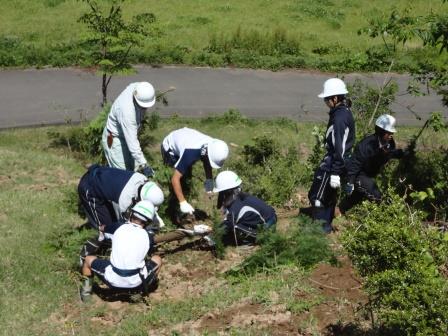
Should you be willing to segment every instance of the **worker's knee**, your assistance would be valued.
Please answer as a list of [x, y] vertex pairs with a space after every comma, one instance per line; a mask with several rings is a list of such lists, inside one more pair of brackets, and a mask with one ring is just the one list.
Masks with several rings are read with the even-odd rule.
[[98, 258], [97, 257], [92, 255], [88, 255], [90, 256], [86, 256], [85, 259], [84, 263], [90, 270], [92, 266], [91, 266], [94, 260]]

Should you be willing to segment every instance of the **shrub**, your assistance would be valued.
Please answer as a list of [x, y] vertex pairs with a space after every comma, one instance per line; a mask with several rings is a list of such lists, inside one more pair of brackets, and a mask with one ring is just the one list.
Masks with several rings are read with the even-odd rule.
[[110, 106], [105, 106], [98, 116], [88, 123], [88, 125], [84, 127], [80, 126], [75, 126], [69, 129], [68, 132], [63, 134], [59, 132], [49, 132], [49, 136], [53, 139], [52, 145], [67, 147], [72, 151], [76, 151], [97, 162], [104, 162], [102, 146], [101, 143], [102, 135]]
[[376, 313], [380, 321], [386, 328], [394, 330], [396, 335], [445, 335], [448, 330], [448, 312], [445, 308], [448, 303], [448, 283], [439, 270], [445, 269], [448, 253], [448, 237], [439, 231], [425, 229], [421, 224], [421, 213], [410, 208], [403, 199], [389, 190], [384, 202], [380, 204], [365, 202], [355, 208], [351, 216], [353, 220], [344, 232], [342, 238], [344, 246], [361, 275], [365, 277], [365, 286], [370, 298], [368, 306]]
[[308, 217], [300, 216], [291, 230], [286, 233], [275, 232], [267, 230], [259, 234], [256, 242], [260, 245], [259, 249], [245, 260], [238, 266], [229, 271], [227, 275], [237, 275], [242, 272], [251, 275], [261, 271], [274, 271], [280, 265], [298, 266], [308, 269], [320, 262], [325, 261], [335, 261], [334, 255], [329, 246], [327, 238], [320, 227]]
[[268, 203], [274, 205], [283, 205], [291, 199], [297, 185], [308, 178], [309, 174], [306, 164], [302, 162], [296, 147], [291, 147], [281, 150], [280, 145], [272, 138], [266, 136], [262, 136], [254, 139], [255, 145], [244, 145], [242, 156], [229, 164], [231, 170], [237, 171], [243, 181], [243, 189], [262, 199]]

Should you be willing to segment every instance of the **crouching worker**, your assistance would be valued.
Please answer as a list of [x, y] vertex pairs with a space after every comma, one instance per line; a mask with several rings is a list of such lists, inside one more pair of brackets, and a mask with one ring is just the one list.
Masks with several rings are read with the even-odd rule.
[[275, 230], [277, 217], [274, 209], [263, 201], [252, 195], [242, 192], [241, 185], [242, 181], [237, 174], [231, 171], [223, 171], [216, 176], [214, 192], [218, 193], [218, 198], [217, 207], [223, 210], [226, 216], [222, 226], [224, 230], [223, 242], [238, 245], [256, 242], [258, 230], [269, 229]]
[[380, 202], [382, 198], [382, 194], [376, 184], [375, 178], [390, 159], [399, 159], [407, 154], [407, 150], [397, 149], [392, 135], [397, 131], [395, 125], [396, 121], [393, 116], [386, 114], [380, 116], [376, 121], [374, 134], [369, 135], [362, 139], [360, 143], [356, 145], [353, 156], [347, 162], [347, 169], [348, 181], [344, 189], [347, 195], [340, 203], [339, 208], [341, 213], [343, 214], [354, 206], [365, 200], [376, 202]]
[[119, 227], [114, 233], [112, 240], [112, 248], [110, 260], [104, 260], [92, 255], [86, 256], [82, 268], [82, 274], [84, 278], [80, 294], [83, 301], [89, 300], [92, 291], [93, 275], [96, 274], [106, 285], [112, 289], [141, 289], [144, 295], [152, 288], [154, 288], [157, 282], [157, 278], [162, 262], [160, 256], [152, 256], [150, 260], [146, 261], [145, 258], [154, 246], [153, 234], [144, 228], [153, 220], [155, 212], [154, 205], [148, 201], [140, 201], [132, 208], [129, 221]]

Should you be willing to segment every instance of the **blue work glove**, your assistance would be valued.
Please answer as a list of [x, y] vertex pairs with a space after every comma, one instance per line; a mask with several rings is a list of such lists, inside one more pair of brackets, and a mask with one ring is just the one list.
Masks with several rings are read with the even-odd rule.
[[143, 174], [144, 175], [149, 178], [149, 177], [153, 177], [154, 176], [154, 172], [152, 168], [147, 165], [145, 165], [141, 170]]
[[213, 191], [214, 185], [213, 179], [206, 179], [204, 183], [204, 187], [206, 192], [209, 193], [211, 193]]
[[353, 193], [354, 189], [354, 184], [350, 183], [346, 183], [344, 187], [344, 191], [347, 195], [351, 195]]

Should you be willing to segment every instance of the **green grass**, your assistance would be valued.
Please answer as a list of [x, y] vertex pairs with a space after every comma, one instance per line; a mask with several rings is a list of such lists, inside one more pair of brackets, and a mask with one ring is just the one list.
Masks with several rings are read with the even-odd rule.
[[[91, 160], [67, 149], [53, 146], [48, 131], [64, 133], [75, 127], [69, 126], [9, 130], [0, 132], [0, 182], [2, 190], [0, 194], [0, 288], [0, 322], [2, 335], [57, 335], [66, 334], [89, 335], [95, 334], [116, 335], [146, 335], [148, 331], [157, 328], [169, 329], [178, 323], [195, 320], [214, 310], [221, 311], [244, 298], [267, 309], [275, 304], [282, 304], [296, 316], [324, 300], [310, 288], [306, 281], [307, 271], [290, 263], [274, 264], [275, 272], [242, 273], [234, 277], [225, 277], [214, 271], [214, 262], [201, 264], [214, 274], [216, 287], [206, 290], [198, 297], [185, 297], [179, 300], [168, 298], [162, 301], [149, 302], [149, 308], [141, 305], [128, 305], [114, 311], [106, 302], [84, 307], [80, 302], [77, 293], [79, 281], [76, 267], [78, 250], [86, 238], [93, 233], [88, 230], [77, 230], [85, 222], [77, 213], [75, 187], [85, 170], [84, 165]], [[312, 125], [295, 123], [284, 119], [267, 121], [259, 120], [247, 120], [239, 114], [227, 114], [203, 119], [185, 119], [178, 117], [161, 119], [157, 129], [145, 131], [152, 136], [152, 143], [145, 147], [158, 173], [157, 178], [164, 179], [159, 150], [159, 143], [169, 131], [185, 126], [192, 127], [232, 143], [229, 164], [241, 156], [243, 145], [254, 145], [254, 138], [264, 135], [277, 139], [282, 147], [294, 146], [305, 152], [301, 160], [306, 158], [313, 145]], [[164, 257], [165, 265], [196, 263], [189, 250]], [[421, 144], [448, 144], [447, 134], [435, 134], [428, 130], [423, 136]], [[216, 201], [198, 197], [191, 202], [209, 211]], [[259, 335], [262, 331], [249, 328], [241, 330], [229, 330], [229, 334], [240, 335]], [[417, 130], [410, 128], [397, 132], [397, 140], [402, 142]], [[102, 324], [97, 321], [102, 318], [115, 320], [112, 324]], [[198, 178], [196, 189], [202, 191], [202, 181]], [[196, 164], [195, 171], [201, 177], [200, 167]], [[274, 303], [272, 292], [278, 293]], [[191, 280], [201, 283], [203, 278]]]
[[[306, 67], [327, 70], [387, 70], [387, 64], [377, 63], [385, 60], [381, 55], [382, 41], [357, 34], [358, 30], [366, 25], [370, 17], [390, 12], [392, 5], [400, 9], [409, 7], [409, 1], [401, 0], [392, 2], [384, 0], [371, 1], [337, 0], [316, 1], [312, 0], [294, 0], [272, 1], [267, 0], [227, 1], [208, 0], [190, 1], [149, 1], [137, 0], [125, 2], [124, 15], [130, 17], [142, 11], [150, 11], [156, 15], [157, 21], [154, 27], [159, 33], [152, 39], [145, 40], [141, 48], [133, 51], [133, 62], [172, 64], [193, 64], [218, 66], [233, 65], [260, 68]], [[0, 37], [0, 65], [8, 66], [89, 64], [88, 60], [78, 44], [86, 29], [76, 20], [87, 8], [84, 3], [74, 0], [42, 0], [38, 1], [24, 0], [0, 0]], [[422, 53], [417, 49], [420, 45], [417, 41], [410, 41], [406, 50], [397, 58], [396, 69], [406, 69], [418, 59], [430, 57], [436, 59], [440, 57], [437, 53], [430, 51]], [[412, 2], [413, 13], [423, 14], [432, 10], [437, 12], [445, 8], [439, 0], [426, 1], [418, 0]], [[271, 46], [279, 41], [279, 34], [285, 38], [283, 51], [279, 53]], [[225, 51], [218, 49], [214, 50], [212, 41], [227, 45], [229, 49]], [[368, 48], [380, 53], [374, 57], [364, 55]], [[266, 53], [249, 46], [269, 46]], [[239, 36], [246, 47], [232, 43]], [[293, 52], [287, 52], [293, 47]]]
[[[58, 335], [73, 332], [80, 335], [103, 334], [143, 334], [151, 328], [164, 327], [198, 318], [213, 309], [223, 309], [245, 297], [252, 302], [270, 307], [271, 303], [270, 292], [278, 292], [280, 303], [286, 304], [287, 308], [298, 313], [322, 301], [303, 280], [305, 272], [297, 268], [282, 268], [274, 274], [257, 274], [253, 276], [242, 276], [229, 280], [216, 275], [224, 283], [215, 290], [207, 290], [197, 299], [168, 300], [153, 304], [148, 312], [130, 305], [120, 310], [120, 323], [110, 327], [93, 322], [94, 318], [116, 314], [106, 303], [85, 307], [79, 302], [78, 293], [79, 278], [76, 265], [79, 248], [92, 231], [77, 229], [85, 222], [77, 213], [72, 200], [76, 197], [74, 190], [88, 160], [66, 150], [52, 147], [48, 131], [67, 131], [72, 126], [5, 130], [0, 135], [0, 182], [2, 186], [0, 197], [0, 277], [1, 289], [0, 322], [2, 335]], [[205, 121], [174, 118], [163, 120], [153, 134], [156, 144], [171, 130], [186, 125], [197, 128], [236, 143], [241, 146], [252, 142], [252, 137], [264, 133], [272, 135], [273, 129], [284, 134], [283, 145], [294, 139], [305, 142], [312, 138], [306, 131], [306, 125], [297, 125], [293, 127], [284, 121], [270, 123], [261, 121], [256, 124], [226, 125], [218, 118]], [[188, 262], [188, 250], [182, 255], [175, 255], [165, 258], [166, 263]], [[160, 161], [158, 145], [148, 147], [155, 161]], [[310, 295], [306, 300], [291, 295], [299, 288]]]

